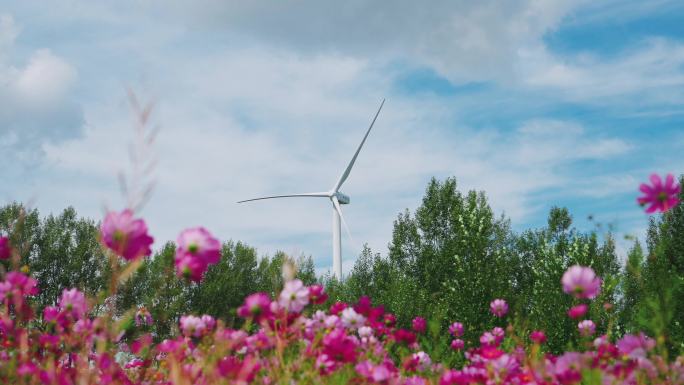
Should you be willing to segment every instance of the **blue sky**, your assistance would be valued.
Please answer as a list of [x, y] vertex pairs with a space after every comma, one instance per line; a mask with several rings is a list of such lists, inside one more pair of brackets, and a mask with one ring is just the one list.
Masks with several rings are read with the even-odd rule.
[[343, 190], [353, 201], [343, 209], [355, 241], [344, 238], [343, 255], [345, 270], [351, 267], [362, 242], [384, 254], [397, 213], [418, 207], [429, 178], [456, 176], [462, 189], [486, 190], [493, 209], [508, 216], [516, 230], [542, 226], [551, 205], [569, 206], [579, 228], [589, 230], [588, 215], [616, 226], [617, 233], [643, 235], [648, 218], [635, 204], [638, 184], [652, 172], [684, 173], [684, 4], [677, 1], [625, 2], [451, 1], [386, 3], [354, 0], [345, 3], [308, 0], [294, 2], [152, 1], [97, 2], [70, 0], [48, 11], [41, 1], [13, 2], [0, 9], [0, 152], [3, 156], [0, 204], [16, 200], [29, 203], [47, 214], [71, 205], [86, 217], [101, 218], [104, 208], [119, 209], [127, 202], [118, 187], [117, 173], [132, 177], [129, 148], [137, 136], [125, 89], [133, 89], [141, 100], [155, 101], [151, 125], [160, 127], [155, 143], [142, 151], [155, 166], [149, 179], [156, 183], [152, 199], [142, 211], [159, 246], [186, 227], [203, 225], [222, 239], [243, 240], [265, 254], [279, 249], [294, 254], [311, 254], [321, 272], [330, 267], [330, 203], [323, 199], [270, 201], [238, 206], [236, 200], [271, 194], [328, 190], [351, 157], [382, 97], [388, 100]]

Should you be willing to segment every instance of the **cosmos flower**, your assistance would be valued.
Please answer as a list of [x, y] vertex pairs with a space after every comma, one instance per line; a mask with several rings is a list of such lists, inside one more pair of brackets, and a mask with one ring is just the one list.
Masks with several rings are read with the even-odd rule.
[[453, 350], [459, 351], [463, 349], [465, 345], [464, 341], [461, 339], [457, 338], [453, 340], [452, 341], [450, 345]]
[[412, 321], [412, 326], [414, 331], [417, 333], [421, 334], [425, 332], [426, 328], [426, 320], [422, 317], [415, 317]]
[[646, 213], [663, 212], [667, 211], [679, 203], [678, 195], [681, 191], [681, 187], [675, 180], [672, 174], [667, 174], [664, 185], [661, 177], [653, 173], [650, 177], [651, 185], [642, 183], [639, 189], [644, 195], [640, 196], [636, 201], [642, 206], [649, 205], [646, 209]]
[[86, 302], [85, 295], [77, 289], [73, 288], [71, 289], [64, 289], [62, 295], [61, 299], [59, 304], [60, 310], [71, 315], [76, 319], [81, 319], [86, 314], [87, 310], [87, 306]]
[[322, 304], [326, 302], [329, 296], [326, 294], [323, 285], [316, 284], [309, 287], [309, 297], [312, 304]]
[[151, 253], [151, 246], [154, 240], [148, 233], [147, 227], [143, 219], [134, 219], [133, 213], [129, 208], [119, 213], [112, 211], [107, 214], [100, 228], [101, 239], [105, 246], [118, 255], [129, 261], [136, 259], [142, 256], [149, 256]]
[[9, 259], [11, 255], [11, 250], [8, 237], [0, 237], [0, 260], [7, 259]]
[[581, 336], [586, 337], [593, 335], [595, 333], [596, 327], [595, 323], [591, 320], [582, 320], [578, 325], [579, 332]]
[[145, 307], [141, 307], [136, 311], [135, 316], [135, 320], [136, 326], [140, 327], [143, 326], [151, 326], [153, 323], [153, 319], [151, 314]]
[[302, 281], [298, 279], [295, 279], [290, 281], [286, 282], [278, 300], [278, 304], [289, 312], [298, 313], [302, 311], [305, 306], [309, 303], [309, 289], [303, 285]]
[[355, 330], [360, 327], [364, 325], [365, 321], [365, 317], [359, 314], [352, 308], [347, 308], [342, 311], [340, 318], [343, 326], [348, 329]]
[[567, 313], [569, 317], [575, 319], [583, 317], [587, 312], [588, 308], [589, 307], [585, 304], [579, 304], [569, 309]]
[[491, 313], [498, 317], [502, 317], [507, 314], [508, 310], [508, 305], [506, 301], [502, 299], [494, 299], [490, 304], [490, 309]]
[[238, 310], [238, 316], [245, 318], [252, 318], [258, 322], [266, 318], [270, 317], [272, 313], [270, 308], [271, 300], [268, 294], [261, 292], [249, 295], [246, 299], [244, 303]]
[[569, 294], [573, 295], [577, 298], [582, 299], [593, 299], [600, 293], [601, 279], [596, 276], [593, 270], [589, 267], [574, 265], [569, 268], [564, 274], [561, 280], [564, 291]]
[[539, 330], [532, 331], [529, 338], [535, 343], [538, 344], [542, 344], [546, 342], [546, 336], [544, 332]]
[[449, 331], [452, 336], [456, 337], [460, 337], [463, 335], [464, 329], [463, 324], [459, 322], [453, 322], [449, 327]]
[[220, 242], [215, 238], [204, 227], [198, 227], [185, 230], [181, 232], [177, 239], [178, 246], [176, 251], [175, 260], [176, 269], [179, 276], [184, 277], [196, 282], [200, 282], [209, 265], [218, 263], [220, 260]]

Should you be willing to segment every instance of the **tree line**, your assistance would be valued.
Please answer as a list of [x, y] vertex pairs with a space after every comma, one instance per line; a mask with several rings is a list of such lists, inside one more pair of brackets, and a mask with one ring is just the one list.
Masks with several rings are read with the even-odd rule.
[[[552, 207], [545, 227], [518, 232], [512, 231], [509, 219], [495, 216], [483, 192], [460, 192], [455, 177], [442, 181], [431, 179], [421, 204], [413, 213], [407, 210], [397, 216], [386, 256], [364, 247], [349, 275], [339, 282], [328, 275], [316, 277], [312, 257], [299, 256], [297, 276], [306, 284], [323, 283], [332, 300], [354, 302], [364, 295], [396, 315], [400, 325], [409, 326], [413, 317], [422, 316], [430, 320], [430, 327], [436, 334], [444, 333], [452, 321], [462, 322], [466, 328], [465, 340], [477, 341], [479, 331], [509, 322], [519, 323], [523, 330], [545, 330], [549, 349], [558, 353], [569, 345], [578, 344], [577, 321], [567, 317], [567, 310], [577, 302], [562, 292], [559, 279], [568, 267], [577, 264], [591, 267], [604, 280], [600, 296], [591, 303], [586, 317], [596, 321], [598, 332], [616, 335], [643, 330], [655, 335], [666, 335], [667, 345], [673, 353], [684, 350], [684, 210], [681, 205], [660, 216], [651, 217], [644, 245], [636, 238], [623, 264], [617, 256], [613, 234], [577, 230], [567, 208]], [[176, 277], [173, 264], [175, 245], [171, 242], [164, 245], [150, 258], [144, 260], [111, 301], [119, 316], [145, 305], [155, 320], [153, 331], [159, 340], [168, 336], [176, 326], [178, 317], [184, 313], [208, 314], [222, 319], [229, 324], [239, 325], [235, 310], [248, 294], [259, 291], [275, 294], [282, 286], [282, 266], [288, 256], [280, 251], [271, 257], [259, 256], [255, 248], [238, 241], [228, 241], [223, 244], [221, 262], [211, 267], [200, 284], [183, 282]], [[0, 232], [11, 235], [12, 245], [19, 245], [22, 262], [38, 280], [41, 292], [35, 299], [40, 308], [52, 304], [64, 288], [76, 287], [97, 298], [109, 282], [114, 267], [98, 242], [98, 222], [79, 217], [72, 207], [57, 215], [41, 216], [36, 209], [27, 210], [17, 202], [0, 208]], [[505, 321], [492, 316], [487, 307], [493, 298], [503, 298], [508, 302], [513, 316]], [[447, 349], [447, 339], [437, 342], [445, 345], [432, 350]]]

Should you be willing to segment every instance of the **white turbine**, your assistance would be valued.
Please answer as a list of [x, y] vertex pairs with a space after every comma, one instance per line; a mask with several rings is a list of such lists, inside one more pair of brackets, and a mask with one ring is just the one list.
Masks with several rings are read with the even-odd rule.
[[267, 199], [297, 197], [325, 197], [330, 199], [333, 207], [333, 221], [332, 230], [333, 252], [333, 272], [335, 277], [340, 280], [342, 276], [341, 237], [341, 232], [340, 221], [344, 226], [347, 234], [351, 239], [351, 234], [342, 214], [341, 205], [350, 203], [350, 198], [339, 190], [348, 177], [361, 149], [365, 142], [384, 104], [384, 98], [354, 155], [348, 165], [331, 190], [324, 192], [303, 193], [262, 197], [239, 201], [238, 203]]

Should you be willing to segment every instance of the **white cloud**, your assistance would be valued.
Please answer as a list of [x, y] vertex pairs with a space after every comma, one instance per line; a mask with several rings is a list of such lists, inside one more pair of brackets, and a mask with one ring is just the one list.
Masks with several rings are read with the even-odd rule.
[[547, 52], [544, 47], [538, 47], [525, 53], [526, 65], [521, 67], [523, 84], [538, 88], [552, 90], [558, 95], [570, 100], [589, 102], [608, 105], [630, 101], [642, 107], [655, 104], [674, 105], [680, 104], [684, 99], [684, 70], [684, 43], [661, 38], [650, 38], [612, 58], [601, 57], [594, 54], [583, 53], [572, 56], [558, 57]]
[[65, 95], [69, 88], [73, 83], [76, 77], [76, 70], [62, 58], [56, 56], [47, 49], [42, 49], [35, 52], [30, 59], [26, 67], [17, 71], [14, 81], [14, 85], [18, 96], [27, 103], [43, 105], [60, 101]]

